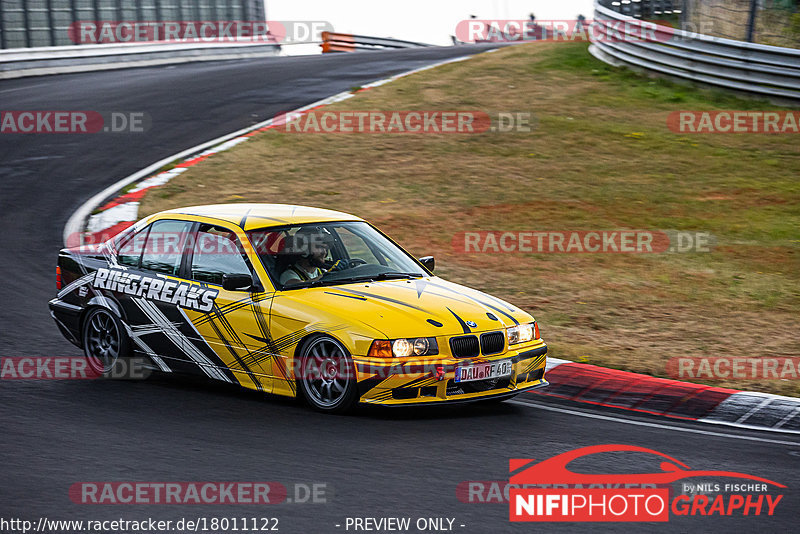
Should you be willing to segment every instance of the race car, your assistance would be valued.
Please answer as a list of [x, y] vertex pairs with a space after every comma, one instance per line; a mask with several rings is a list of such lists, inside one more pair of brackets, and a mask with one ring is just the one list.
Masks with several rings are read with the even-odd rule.
[[148, 216], [103, 244], [61, 249], [56, 269], [57, 297], [49, 302], [51, 314], [64, 337], [82, 349], [91, 369], [103, 374], [125, 359], [140, 358], [156, 372], [198, 374], [270, 394], [304, 398], [317, 411], [343, 413], [358, 403], [397, 406], [507, 400], [521, 392], [548, 385], [544, 377], [547, 347], [532, 316], [505, 301], [434, 276], [434, 257], [415, 258], [365, 220], [345, 213], [308, 207], [273, 204], [225, 204], [174, 209]]

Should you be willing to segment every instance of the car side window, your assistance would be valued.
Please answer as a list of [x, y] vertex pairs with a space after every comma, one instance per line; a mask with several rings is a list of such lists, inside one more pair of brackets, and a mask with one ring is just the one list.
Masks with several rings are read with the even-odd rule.
[[199, 229], [194, 247], [191, 266], [191, 276], [193, 280], [222, 285], [224, 274], [236, 274], [253, 275], [246, 258], [243, 247], [235, 233], [225, 228], [207, 224], [202, 224]]
[[128, 237], [120, 246], [117, 255], [117, 262], [121, 265], [138, 268], [140, 260], [147, 236], [151, 225], [149, 225], [143, 229]]
[[172, 275], [179, 275], [180, 268], [186, 241], [189, 235], [192, 223], [184, 221], [168, 220], [163, 220], [152, 223], [141, 258], [141, 269]]

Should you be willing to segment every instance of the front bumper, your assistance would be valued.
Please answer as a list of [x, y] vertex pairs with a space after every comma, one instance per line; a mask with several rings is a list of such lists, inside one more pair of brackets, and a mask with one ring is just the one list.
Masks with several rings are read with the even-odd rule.
[[[354, 358], [358, 368], [358, 382], [360, 403], [390, 406], [408, 406], [428, 404], [451, 404], [513, 397], [519, 393], [549, 385], [544, 377], [547, 347], [543, 342], [517, 351], [510, 351], [503, 354], [467, 360], [459, 360], [450, 358], [406, 365], [396, 364], [391, 367], [380, 368], [366, 359]], [[507, 377], [471, 382], [455, 383], [455, 367], [465, 364], [498, 361], [513, 359], [512, 374]], [[436, 367], [441, 367], [442, 373], [437, 373]]]

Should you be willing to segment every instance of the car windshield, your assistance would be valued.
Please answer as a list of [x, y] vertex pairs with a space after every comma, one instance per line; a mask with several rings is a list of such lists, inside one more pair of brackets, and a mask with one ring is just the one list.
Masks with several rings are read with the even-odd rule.
[[259, 229], [247, 232], [252, 244], [265, 268], [279, 289], [296, 289], [306, 287], [343, 284], [367, 281], [416, 278], [428, 275], [423, 268], [406, 253], [366, 222], [339, 222], [335, 223], [319, 223]]

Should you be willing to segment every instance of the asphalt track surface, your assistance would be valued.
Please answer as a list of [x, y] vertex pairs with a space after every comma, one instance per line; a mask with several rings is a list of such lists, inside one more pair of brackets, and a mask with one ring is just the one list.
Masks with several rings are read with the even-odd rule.
[[[294, 401], [261, 397], [253, 393], [200, 381], [160, 377], [146, 381], [0, 381], [0, 519], [172, 519], [206, 517], [278, 517], [280, 532], [345, 532], [346, 517], [411, 517], [453, 517], [455, 532], [527, 532], [544, 527], [554, 531], [752, 531], [791, 532], [797, 529], [800, 440], [792, 436], [665, 420], [543, 400], [533, 395], [495, 407], [442, 408], [431, 411], [360, 409], [354, 416], [323, 416]], [[153, 128], [146, 134], [112, 135], [1, 135], [0, 142], [0, 343], [1, 356], [52, 356], [80, 354], [60, 336], [48, 314], [47, 302], [55, 293], [53, 269], [65, 222], [82, 201], [108, 185], [153, 162], [184, 149], [355, 86], [474, 50], [463, 47], [358, 54], [241, 60], [0, 81], [0, 110], [144, 110], [153, 117]], [[463, 503], [455, 492], [461, 481], [507, 481], [509, 458], [545, 459], [574, 448], [609, 443], [638, 445], [661, 451], [697, 469], [735, 471], [764, 477], [789, 486], [773, 517], [673, 517], [667, 524], [510, 524], [507, 504]], [[78, 505], [68, 499], [69, 485], [84, 481], [277, 481], [293, 491], [294, 484], [325, 484], [326, 503], [262, 506]], [[585, 468], [627, 473], [659, 471], [653, 458], [613, 455], [585, 464]]]

